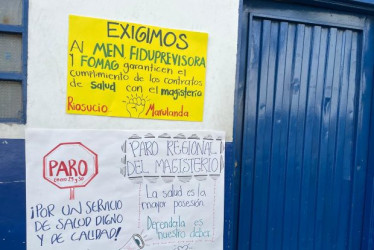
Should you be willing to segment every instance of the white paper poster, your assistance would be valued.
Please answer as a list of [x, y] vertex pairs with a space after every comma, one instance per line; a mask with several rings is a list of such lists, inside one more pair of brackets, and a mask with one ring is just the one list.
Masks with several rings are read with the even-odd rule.
[[108, 130], [56, 130], [29, 129], [26, 133], [27, 239], [27, 249], [111, 250], [136, 249], [184, 250], [191, 249], [223, 249], [224, 172], [224, 133], [215, 131], [130, 131]]

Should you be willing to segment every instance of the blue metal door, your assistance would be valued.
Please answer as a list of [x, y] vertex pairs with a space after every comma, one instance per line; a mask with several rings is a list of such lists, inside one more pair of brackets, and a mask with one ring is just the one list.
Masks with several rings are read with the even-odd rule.
[[372, 20], [366, 16], [355, 16], [314, 8], [300, 7], [278, 3], [255, 2], [246, 8], [246, 30], [247, 44], [243, 130], [243, 141], [238, 243], [239, 249], [265, 250], [288, 249], [330, 249], [361, 249], [365, 194], [365, 184], [368, 178], [367, 169], [374, 166], [367, 166], [369, 129], [373, 74], [373, 49]]

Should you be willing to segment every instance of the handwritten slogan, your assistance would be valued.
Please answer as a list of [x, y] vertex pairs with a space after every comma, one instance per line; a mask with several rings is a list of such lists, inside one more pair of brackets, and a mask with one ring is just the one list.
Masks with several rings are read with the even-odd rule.
[[224, 133], [215, 131], [142, 131], [94, 130], [48, 130], [28, 129], [26, 135], [27, 187], [27, 245], [29, 249], [115, 249], [119, 250], [130, 249], [180, 250], [195, 249], [223, 249], [224, 153]]
[[204, 33], [164, 28], [138, 24], [77, 16], [69, 16], [69, 25], [67, 94], [66, 109], [67, 113], [93, 115], [156, 119], [195, 121], [202, 121], [204, 100], [205, 77], [207, 62], [207, 48], [208, 34]]

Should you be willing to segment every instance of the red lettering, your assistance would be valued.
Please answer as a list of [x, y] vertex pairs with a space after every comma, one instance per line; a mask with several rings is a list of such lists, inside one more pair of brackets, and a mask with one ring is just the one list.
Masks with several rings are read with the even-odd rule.
[[75, 110], [73, 104], [73, 97], [69, 96], [68, 99], [68, 110]]
[[152, 117], [157, 116], [169, 116], [178, 117], [182, 117], [184, 116], [189, 117], [189, 112], [184, 110], [184, 106], [182, 105], [180, 109], [181, 110], [170, 110], [169, 107], [166, 107], [166, 109], [157, 109], [155, 108], [155, 104], [153, 103], [154, 104], [150, 104], [148, 109], [146, 113], [144, 114], [147, 115], [151, 112], [151, 115]]
[[[49, 161], [49, 176], [58, 176], [62, 175], [67, 176], [86, 176], [88, 172], [88, 163], [84, 160], [79, 160], [78, 165], [76, 160], [72, 159], [69, 159], [66, 164], [64, 161], [57, 162], [59, 161], [53, 160]], [[58, 166], [56, 173], [54, 173], [54, 169]]]
[[[88, 171], [88, 165], [86, 161], [82, 160], [80, 160], [78, 164], [78, 171], [80, 176], [86, 176], [86, 175]], [[84, 168], [83, 171], [82, 173], [81, 168], [82, 164]]]
[[155, 107], [154, 103], [152, 104], [150, 104], [148, 109], [145, 115], [148, 115], [149, 112], [152, 111], [152, 117], [154, 112]]
[[69, 169], [69, 176], [70, 176], [74, 175], [71, 173], [74, 171], [74, 174], [76, 177], [77, 175], [78, 174], [76, 169], [74, 167], [76, 163], [76, 161], [72, 159], [68, 161]]
[[67, 167], [65, 163], [63, 162], [65, 161], [61, 161], [59, 165], [59, 167], [57, 171], [56, 176], [59, 176], [60, 172], [65, 172], [65, 176], [69, 176], [69, 172]]
[[58, 162], [54, 160], [50, 160], [52, 161], [49, 161], [49, 175], [52, 176], [53, 176], [53, 168], [57, 167], [58, 163]]
[[70, 110], [86, 112], [96, 112], [107, 113], [108, 111], [108, 106], [104, 105], [96, 104], [74, 103], [74, 101], [73, 97], [69, 96], [68, 99], [67, 105], [67, 109]]

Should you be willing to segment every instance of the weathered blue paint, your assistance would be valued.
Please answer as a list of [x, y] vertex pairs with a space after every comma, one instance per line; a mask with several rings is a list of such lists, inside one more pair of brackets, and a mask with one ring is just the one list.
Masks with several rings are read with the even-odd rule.
[[29, 0], [23, 0], [23, 6], [22, 25], [10, 25], [0, 24], [0, 32], [4, 32], [9, 33], [18, 34], [22, 35], [22, 72], [18, 73], [0, 72], [0, 80], [13, 80], [22, 82], [22, 102], [23, 112], [19, 118], [15, 118], [11, 119], [7, 118], [0, 118], [0, 122], [7, 123], [26, 123], [27, 115], [26, 106], [27, 108], [27, 68], [28, 46], [28, 6]]
[[[367, 176], [365, 190], [366, 188], [365, 203], [365, 207], [364, 222], [362, 242], [362, 250], [369, 250], [374, 249], [374, 166], [374, 149], [374, 88], [373, 91], [372, 98], [371, 121], [369, 141], [369, 153], [368, 166], [372, 166], [367, 169]], [[370, 44], [374, 44], [374, 39], [372, 36]]]
[[17, 250], [26, 249], [26, 213], [25, 208], [26, 204], [25, 179], [25, 145], [24, 140], [6, 139], [0, 139], [0, 198], [1, 202], [0, 217], [0, 249], [8, 249]]
[[22, 83], [23, 99], [22, 98], [23, 104], [23, 110], [22, 119], [18, 122], [22, 123], [26, 123], [27, 121], [27, 68], [28, 48], [28, 18], [29, 12], [28, 14], [29, 6], [29, 0], [23, 0], [24, 5], [23, 14], [23, 25], [22, 23], [23, 31], [23, 39], [22, 44], [23, 48], [23, 59], [22, 63], [23, 77]]
[[1, 73], [0, 71], [0, 80], [7, 80], [22, 81], [23, 79], [23, 77], [21, 73]]
[[225, 192], [224, 225], [224, 249], [229, 250], [236, 249], [235, 243], [236, 241], [236, 228], [237, 226], [235, 214], [235, 208], [237, 208], [238, 198], [238, 194], [235, 192], [238, 190], [237, 185], [237, 180], [236, 169], [234, 161], [234, 144], [229, 142], [225, 144]]
[[361, 244], [364, 209], [365, 183], [371, 179], [367, 162], [371, 97], [372, 91], [373, 61], [372, 20], [364, 16], [341, 14], [326, 10], [262, 2], [252, 2], [246, 10], [248, 18], [248, 46], [246, 50], [246, 82], [244, 127], [241, 178], [241, 191], [238, 245], [240, 249], [361, 249]]
[[[240, 172], [241, 161], [243, 129], [244, 106], [243, 106], [245, 98], [245, 75], [241, 73], [246, 69], [246, 53], [239, 53], [237, 58], [236, 81], [235, 97], [234, 122], [234, 129], [233, 133], [234, 141], [232, 144], [232, 151], [231, 156], [227, 155], [227, 157], [232, 157], [232, 164], [225, 168], [232, 167], [231, 170], [226, 172], [226, 177], [230, 176], [232, 181], [225, 181], [226, 192], [225, 195], [225, 214], [228, 214], [224, 218], [230, 218], [230, 221], [225, 224], [225, 249], [230, 250], [237, 249], [238, 222], [239, 212], [240, 182], [241, 170]], [[239, 11], [238, 42], [238, 51], [242, 51], [246, 50], [248, 23], [248, 17], [243, 11], [243, 2], [240, 1]], [[226, 201], [228, 198], [229, 202]]]
[[351, 12], [358, 14], [373, 14], [374, 12], [374, 1], [372, 0], [291, 0], [287, 2], [294, 2], [301, 3], [307, 5], [312, 5], [325, 8], [331, 8], [344, 11]]
[[1, 32], [14, 33], [22, 33], [23, 31], [24, 30], [22, 25], [10, 25], [0, 24], [0, 30]]

